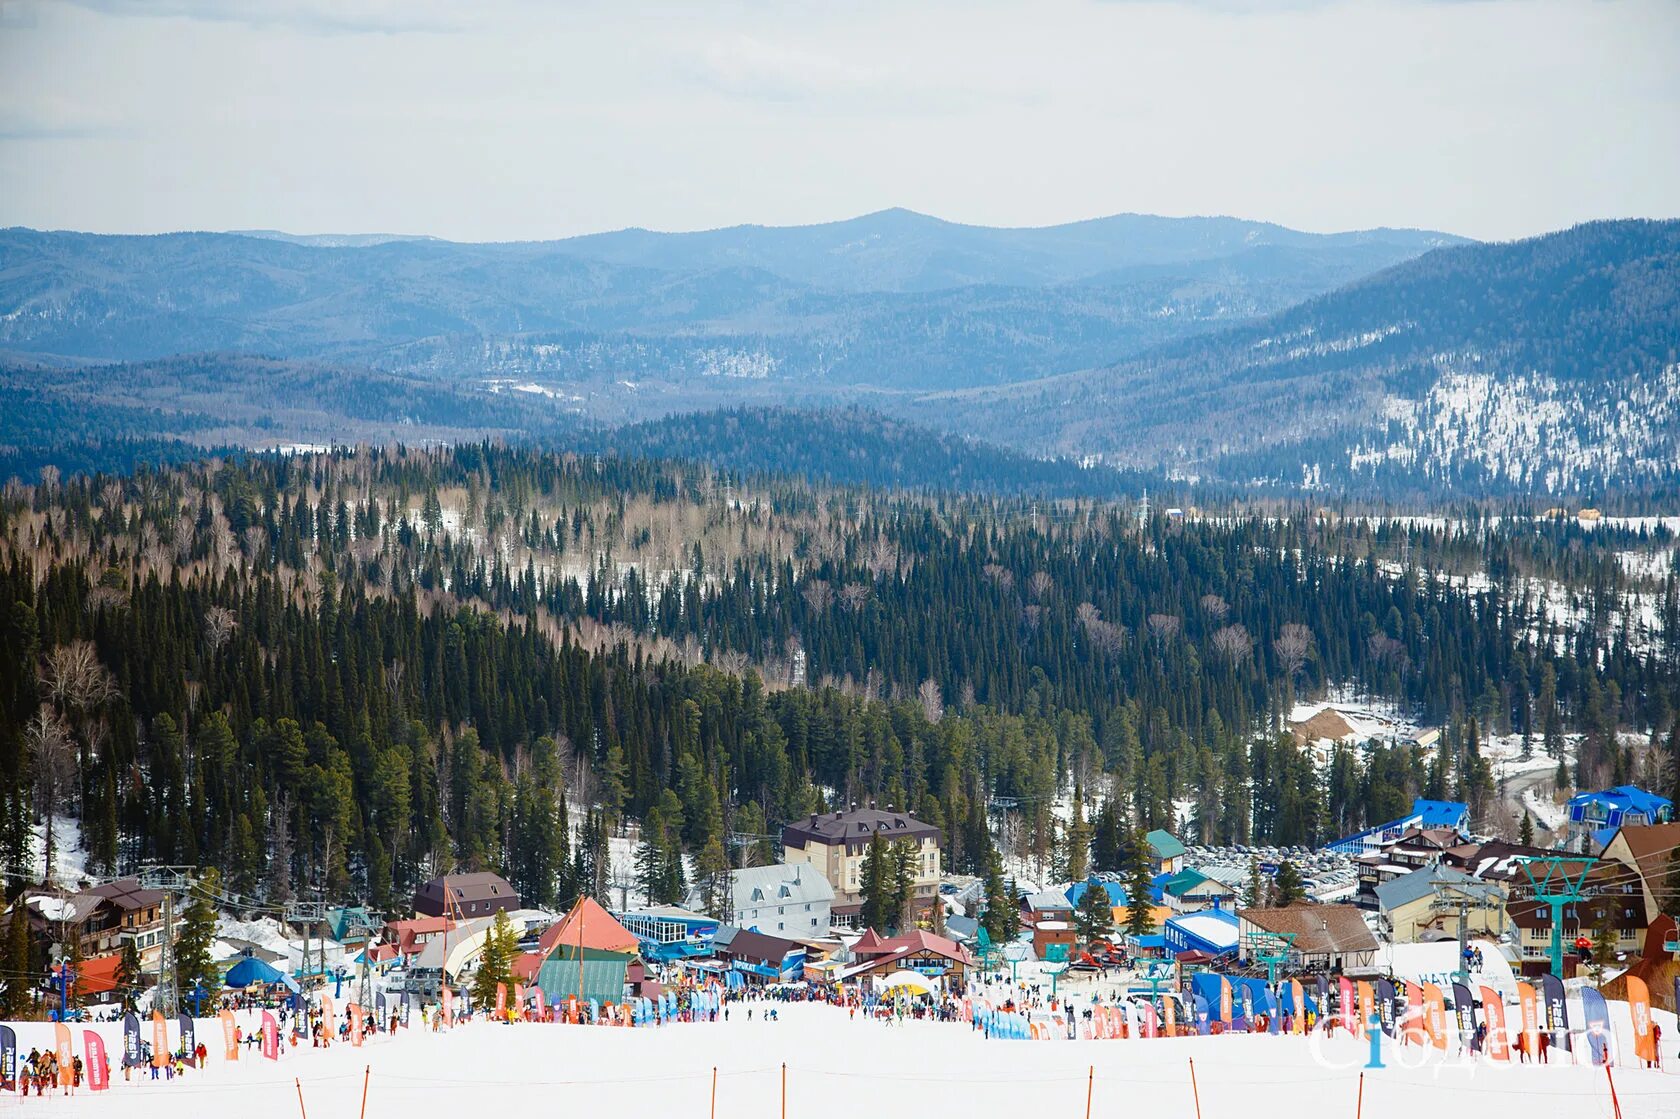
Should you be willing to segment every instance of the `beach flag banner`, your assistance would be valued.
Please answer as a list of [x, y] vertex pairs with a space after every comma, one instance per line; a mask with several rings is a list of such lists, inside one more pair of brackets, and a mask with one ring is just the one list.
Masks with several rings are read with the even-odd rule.
[[524, 985], [515, 983], [513, 990], [513, 1005], [515, 1013], [521, 1018], [525, 1016], [526, 994]]
[[1468, 986], [1459, 982], [1451, 984], [1457, 1028], [1461, 1034], [1461, 1042], [1467, 1045], [1476, 1028], [1474, 998]]
[[165, 1019], [161, 1011], [154, 1010], [152, 1020], [152, 1048], [152, 1067], [163, 1068], [169, 1062], [169, 1048], [167, 1038], [167, 1027]]
[[1643, 979], [1630, 975], [1626, 978], [1628, 1002], [1633, 1031], [1635, 1058], [1654, 1063], [1658, 1057], [1653, 1025], [1648, 984]]
[[1366, 1036], [1367, 1026], [1375, 1010], [1375, 993], [1371, 983], [1360, 980], [1357, 984], [1359, 1021], [1358, 1036], [1362, 1038]]
[[496, 1018], [504, 1020], [507, 1016], [507, 991], [506, 984], [498, 981], [496, 988], [494, 1014]]
[[61, 1022], [55, 1025], [55, 1044], [58, 1067], [58, 1073], [60, 1086], [69, 1087], [73, 1082], [73, 1064], [74, 1056], [72, 1035], [69, 1026]]
[[84, 1030], [85, 1074], [90, 1090], [95, 1092], [107, 1090], [109, 1086], [109, 1066], [103, 1040], [95, 1030]]
[[123, 1019], [123, 1067], [136, 1067], [142, 1064], [141, 1055], [141, 1036], [138, 1016], [132, 1012], [128, 1012]]
[[1229, 1027], [1233, 1020], [1233, 991], [1232, 986], [1228, 978], [1220, 976], [1220, 1008], [1219, 1019], [1225, 1026]]
[[184, 1056], [184, 1061], [188, 1066], [196, 1067], [196, 1038], [194, 1021], [190, 1015], [183, 1013], [178, 1016], [178, 1026], [180, 1041], [180, 1048]]
[[1523, 1050], [1532, 1057], [1537, 1056], [1539, 1031], [1538, 1000], [1534, 987], [1527, 983], [1518, 983], [1517, 987], [1518, 993]]
[[1163, 1008], [1164, 1030], [1168, 1037], [1176, 1036], [1177, 1028], [1176, 1001], [1171, 998], [1163, 998]]
[[443, 1017], [444, 1025], [447, 1026], [452, 1024], [452, 1014], [453, 992], [445, 985], [442, 991], [442, 1008], [441, 1012]]
[[0, 1025], [0, 1087], [10, 1090], [15, 1087], [17, 1075], [17, 1043], [15, 1031], [9, 1026]]
[[278, 1023], [272, 1014], [265, 1010], [262, 1014], [261, 1023], [262, 1039], [261, 1043], [262, 1055], [265, 1059], [277, 1060], [279, 1055], [279, 1040]]
[[1208, 1035], [1210, 1031], [1210, 1006], [1204, 995], [1194, 994], [1194, 1004], [1197, 1033], [1201, 1035]]
[[1330, 986], [1328, 977], [1321, 973], [1316, 978], [1316, 985], [1318, 996], [1317, 1015], [1321, 1018], [1328, 1014], [1330, 1003]]
[[1140, 1011], [1142, 1021], [1141, 1034], [1144, 1038], [1154, 1039], [1158, 1034], [1158, 1016], [1153, 1003], [1147, 1001], [1142, 1004]]
[[1428, 1043], [1429, 1033], [1426, 1018], [1423, 987], [1415, 981], [1406, 985], [1407, 1006], [1404, 1020], [1405, 1024], [1404, 1037], [1408, 1044], [1424, 1045]]
[[1381, 1030], [1386, 1036], [1393, 1037], [1395, 1033], [1395, 1010], [1396, 992], [1394, 984], [1389, 979], [1379, 979], [1376, 985], [1377, 1009]]
[[1297, 979], [1291, 979], [1288, 984], [1291, 1001], [1291, 1034], [1301, 1034], [1305, 1032], [1305, 998], [1302, 984]]
[[542, 988], [540, 986], [533, 988], [533, 1000], [536, 1017], [540, 1020], [545, 1019], [546, 1015], [545, 997]]
[[232, 1010], [222, 1009], [218, 1015], [223, 1034], [225, 1058], [230, 1061], [237, 1061], [239, 1053], [237, 1030]]
[[1358, 1016], [1353, 985], [1351, 980], [1344, 976], [1338, 979], [1339, 1009], [1343, 1030], [1358, 1037]]
[[336, 1032], [336, 1018], [334, 1001], [331, 996], [323, 994], [321, 1002], [321, 1021], [326, 1034], [329, 1040]]
[[1568, 1009], [1564, 985], [1559, 977], [1548, 974], [1542, 977], [1542, 988], [1546, 1030], [1551, 1034], [1551, 1044], [1566, 1051], [1573, 1049], [1569, 1030]]
[[364, 1011], [358, 1003], [351, 1003], [349, 1009], [352, 1046], [358, 1048], [362, 1046], [364, 1041]]
[[1590, 1049], [1592, 1063], [1596, 1065], [1608, 1064], [1610, 1060], [1609, 1046], [1611, 1037], [1607, 1004], [1598, 990], [1586, 986], [1581, 992], [1581, 999], [1584, 1022]]
[[1427, 982], [1423, 987], [1423, 999], [1425, 1014], [1425, 1021], [1431, 1045], [1438, 1050], [1445, 1050], [1447, 1046], [1447, 1028], [1443, 993], [1437, 985]]
[[1483, 1006], [1483, 1016], [1487, 1032], [1488, 1054], [1494, 1061], [1510, 1061], [1509, 1043], [1505, 1019], [1505, 1008], [1502, 995], [1487, 986], [1481, 986], [1480, 990]]

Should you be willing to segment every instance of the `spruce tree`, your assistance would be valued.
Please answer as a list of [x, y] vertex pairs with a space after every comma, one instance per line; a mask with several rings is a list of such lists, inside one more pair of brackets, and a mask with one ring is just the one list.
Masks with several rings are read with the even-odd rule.
[[1139, 937], [1151, 934], [1155, 931], [1152, 895], [1152, 877], [1150, 873], [1150, 850], [1142, 832], [1134, 832], [1130, 868], [1127, 885], [1128, 909], [1126, 929], [1130, 936]]
[[1532, 846], [1534, 842], [1534, 826], [1531, 814], [1525, 811], [1520, 824], [1518, 837], [1519, 843], [1525, 846]]
[[860, 893], [862, 897], [859, 919], [864, 927], [886, 932], [890, 921], [896, 921], [896, 869], [887, 845], [878, 832], [873, 834], [866, 847], [860, 872]]
[[1102, 883], [1093, 880], [1086, 883], [1086, 887], [1074, 912], [1074, 926], [1079, 939], [1088, 945], [1093, 941], [1109, 937], [1113, 929], [1113, 915], [1108, 892]]
[[1018, 918], [1017, 907], [1008, 892], [1002, 874], [1001, 861], [996, 850], [988, 845], [984, 887], [984, 910], [979, 917], [993, 944], [1001, 945], [1014, 937], [1009, 917], [1012, 913]]
[[506, 985], [511, 999], [512, 965], [517, 952], [518, 936], [504, 910], [498, 911], [487, 932], [478, 959], [478, 968], [471, 990], [475, 1004], [480, 1007], [494, 1007], [498, 984]]
[[183, 1002], [193, 998], [198, 988], [202, 988], [202, 1000], [206, 1004], [213, 1000], [221, 985], [221, 974], [212, 957], [212, 945], [215, 938], [217, 914], [214, 900], [220, 893], [220, 879], [218, 870], [211, 868], [204, 871], [198, 882], [190, 891], [188, 903], [182, 916], [174, 945], [178, 991]]
[[1274, 880], [1272, 904], [1278, 908], [1286, 907], [1304, 899], [1305, 891], [1298, 871], [1291, 860], [1285, 860], [1280, 864]]

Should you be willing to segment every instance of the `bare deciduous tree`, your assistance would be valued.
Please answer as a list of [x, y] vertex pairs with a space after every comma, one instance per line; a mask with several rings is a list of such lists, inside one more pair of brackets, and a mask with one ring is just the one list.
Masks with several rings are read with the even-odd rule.
[[998, 564], [993, 563], [985, 565], [983, 572], [990, 582], [1007, 592], [1013, 589], [1015, 582], [1014, 575], [1009, 569]]
[[44, 821], [43, 882], [51, 881], [54, 853], [54, 817], [58, 810], [61, 793], [71, 784], [77, 765], [76, 746], [68, 726], [50, 704], [43, 703], [24, 731], [26, 750], [33, 763], [37, 803]]
[[1200, 608], [1214, 621], [1222, 621], [1228, 614], [1229, 606], [1221, 596], [1211, 593], [1203, 595], [1199, 601]]
[[919, 687], [917, 695], [924, 716], [929, 723], [936, 724], [942, 719], [944, 712], [944, 702], [939, 684], [930, 678], [924, 680]]
[[1283, 627], [1272, 645], [1285, 678], [1292, 681], [1312, 655], [1315, 645], [1315, 638], [1310, 628], [1300, 623], [1287, 623]]
[[802, 593], [804, 598], [811, 611], [818, 614], [823, 613], [833, 600], [833, 589], [827, 581], [818, 579], [806, 580]]
[[212, 651], [217, 650], [230, 639], [237, 625], [235, 617], [228, 608], [220, 606], [213, 606], [206, 612], [204, 624], [206, 642]]
[[1181, 619], [1176, 615], [1156, 613], [1149, 615], [1147, 620], [1151, 633], [1159, 642], [1164, 643], [1171, 640], [1179, 631], [1181, 624]]
[[1238, 623], [1222, 627], [1214, 632], [1211, 639], [1216, 652], [1234, 666], [1242, 663], [1252, 654], [1253, 641], [1245, 626]]
[[1035, 599], [1042, 599], [1053, 586], [1053, 579], [1044, 571], [1040, 570], [1033, 573], [1028, 582], [1029, 591]]
[[100, 661], [95, 647], [87, 640], [77, 640], [54, 648], [49, 654], [46, 668], [42, 674], [42, 684], [47, 697], [62, 708], [85, 712], [100, 706], [116, 694], [116, 680]]
[[839, 590], [839, 599], [843, 608], [850, 612], [860, 610], [867, 601], [871, 593], [871, 588], [864, 583], [847, 583]]
[[1125, 627], [1103, 620], [1099, 609], [1089, 602], [1083, 602], [1076, 608], [1076, 614], [1092, 647], [1100, 652], [1111, 655], [1119, 651], [1123, 645], [1125, 633]]

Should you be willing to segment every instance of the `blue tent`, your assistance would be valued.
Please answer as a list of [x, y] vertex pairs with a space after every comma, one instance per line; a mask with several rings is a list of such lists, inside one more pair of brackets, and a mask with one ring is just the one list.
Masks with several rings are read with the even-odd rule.
[[271, 965], [253, 956], [246, 956], [237, 962], [226, 974], [223, 985], [234, 988], [243, 988], [253, 984], [271, 984], [281, 982], [288, 977]]

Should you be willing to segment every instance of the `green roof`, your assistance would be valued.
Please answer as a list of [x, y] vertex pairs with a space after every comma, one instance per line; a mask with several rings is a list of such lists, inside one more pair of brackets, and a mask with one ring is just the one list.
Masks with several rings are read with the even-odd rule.
[[1186, 848], [1177, 838], [1167, 831], [1160, 829], [1156, 829], [1147, 833], [1146, 838], [1155, 856], [1162, 859], [1180, 857], [1186, 853]]
[[1163, 886], [1164, 892], [1176, 896], [1180, 896], [1211, 879], [1192, 868], [1186, 868], [1171, 877]]

